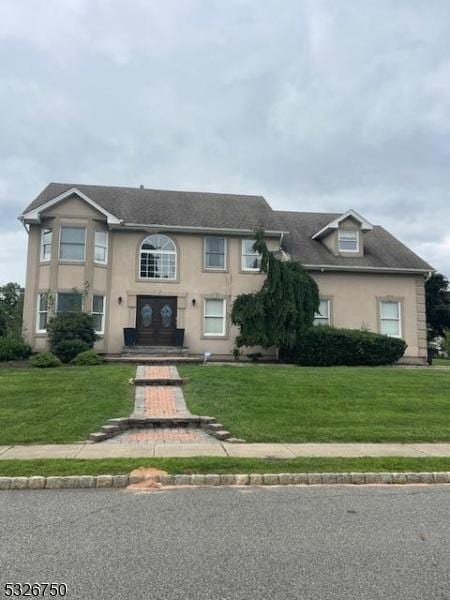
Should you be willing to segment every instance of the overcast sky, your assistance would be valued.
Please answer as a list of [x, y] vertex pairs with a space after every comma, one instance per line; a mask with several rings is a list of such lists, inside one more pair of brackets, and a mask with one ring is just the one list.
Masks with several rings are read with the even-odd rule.
[[0, 283], [12, 280], [25, 282], [26, 234], [16, 217], [49, 181], [261, 194], [277, 209], [343, 212], [352, 207], [373, 223], [383, 225], [438, 269], [450, 275], [450, 4], [446, 0], [330, 0], [0, 0]]

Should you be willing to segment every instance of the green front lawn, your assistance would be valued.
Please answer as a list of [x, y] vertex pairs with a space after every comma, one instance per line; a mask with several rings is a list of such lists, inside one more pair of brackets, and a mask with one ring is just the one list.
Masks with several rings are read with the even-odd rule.
[[64, 443], [85, 440], [89, 434], [97, 430], [109, 418], [127, 416], [132, 410], [132, 388], [127, 381], [134, 375], [135, 367], [127, 365], [103, 365], [90, 367], [63, 367], [52, 369], [24, 369], [8, 368], [0, 369], [0, 445], [23, 443]]
[[138, 458], [92, 459], [0, 460], [0, 476], [31, 476], [35, 475], [48, 476], [116, 474], [125, 474], [139, 467], [151, 467], [160, 469], [172, 474], [243, 473], [330, 472], [377, 472], [390, 471], [433, 472], [450, 470], [450, 458], [398, 458], [394, 457], [376, 458], [300, 458], [285, 460], [267, 460], [251, 458], [192, 457], [194, 458]]
[[183, 366], [178, 369], [183, 377], [189, 378], [189, 382], [184, 388], [189, 407], [194, 414], [213, 416], [225, 426], [234, 436], [252, 442], [409, 442], [450, 440], [450, 370], [386, 368], [309, 368], [256, 365], [252, 366], [222, 366], [211, 364], [207, 366]]

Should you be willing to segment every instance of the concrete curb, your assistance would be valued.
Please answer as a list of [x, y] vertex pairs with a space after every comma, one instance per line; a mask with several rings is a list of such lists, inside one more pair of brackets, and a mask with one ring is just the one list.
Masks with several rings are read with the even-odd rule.
[[[247, 474], [221, 474], [165, 475], [153, 477], [149, 479], [164, 486], [244, 486], [251, 485], [262, 486], [285, 485], [353, 485], [388, 484], [392, 485], [405, 484], [450, 484], [450, 472], [354, 472], [350, 473], [311, 473]], [[120, 475], [112, 475], [107, 474], [95, 476], [60, 476], [0, 477], [0, 490], [84, 489], [101, 488], [124, 488], [131, 484], [139, 483], [150, 480], [144, 477], [126, 474]]]

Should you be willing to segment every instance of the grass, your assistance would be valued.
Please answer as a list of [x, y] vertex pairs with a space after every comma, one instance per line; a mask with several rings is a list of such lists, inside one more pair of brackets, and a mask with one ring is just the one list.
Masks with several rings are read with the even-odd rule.
[[450, 358], [437, 358], [433, 359], [433, 366], [445, 366], [450, 367]]
[[214, 416], [235, 436], [250, 442], [427, 442], [450, 440], [450, 370], [383, 368], [310, 368], [266, 366], [221, 366], [212, 364], [207, 366], [183, 366], [178, 369], [183, 376], [190, 379], [184, 389], [189, 408], [195, 414]]
[[172, 474], [211, 473], [270, 473], [293, 472], [354, 472], [407, 471], [418, 472], [450, 470], [450, 458], [399, 458], [395, 457], [377, 458], [305, 458], [270, 460], [243, 458], [196, 457], [192, 458], [180, 458], [90, 459], [0, 460], [0, 476], [27, 476], [38, 475], [45, 476], [119, 474], [127, 473], [138, 467], [155, 467]]
[[135, 367], [127, 365], [103, 365], [90, 367], [62, 367], [54, 369], [24, 369], [8, 368], [0, 369], [0, 444], [35, 443], [67, 443], [86, 439], [89, 433], [95, 431], [109, 418], [126, 416], [131, 412], [132, 402], [132, 387], [126, 382], [134, 375]]

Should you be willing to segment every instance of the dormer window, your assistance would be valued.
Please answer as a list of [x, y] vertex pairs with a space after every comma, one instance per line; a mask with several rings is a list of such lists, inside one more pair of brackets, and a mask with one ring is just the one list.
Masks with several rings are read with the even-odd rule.
[[341, 228], [338, 232], [338, 246], [339, 252], [359, 252], [359, 232], [356, 230], [341, 230]]

